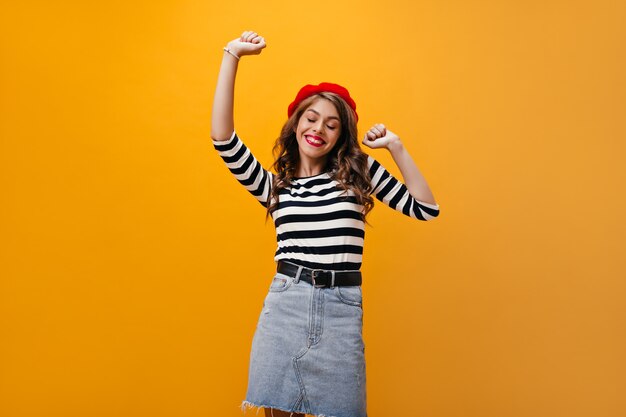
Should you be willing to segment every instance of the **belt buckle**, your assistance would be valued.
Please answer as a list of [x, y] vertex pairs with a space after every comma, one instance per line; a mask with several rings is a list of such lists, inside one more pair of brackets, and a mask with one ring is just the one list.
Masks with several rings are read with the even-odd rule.
[[313, 286], [319, 288], [319, 287], [323, 287], [327, 286], [324, 284], [317, 284], [315, 281], [316, 277], [318, 277], [320, 273], [322, 273], [326, 271], [319, 269], [312, 269], [311, 272], [312, 282]]

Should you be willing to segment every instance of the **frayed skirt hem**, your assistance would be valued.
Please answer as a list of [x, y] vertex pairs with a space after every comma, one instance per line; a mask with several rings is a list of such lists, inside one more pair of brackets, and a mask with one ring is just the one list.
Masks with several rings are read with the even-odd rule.
[[286, 409], [281, 407], [266, 405], [257, 404], [244, 400], [241, 404], [241, 408], [244, 413], [248, 409], [253, 408], [257, 408], [257, 414], [263, 408], [271, 408], [282, 411], [292, 413], [297, 413], [311, 415], [315, 417], [334, 417], [334, 416], [322, 414], [313, 414], [303, 413], [299, 411], [294, 411]]

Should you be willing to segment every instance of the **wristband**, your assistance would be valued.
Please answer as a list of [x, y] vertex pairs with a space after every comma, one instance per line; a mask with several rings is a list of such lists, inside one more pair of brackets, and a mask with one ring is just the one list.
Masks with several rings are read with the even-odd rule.
[[225, 47], [222, 49], [234, 57], [238, 60], [240, 60], [240, 57], [238, 56], [227, 47]]

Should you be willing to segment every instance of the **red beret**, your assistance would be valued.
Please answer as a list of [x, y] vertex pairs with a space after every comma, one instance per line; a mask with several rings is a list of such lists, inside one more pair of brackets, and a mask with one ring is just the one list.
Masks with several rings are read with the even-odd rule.
[[312, 85], [308, 84], [301, 88], [293, 102], [288, 107], [288, 117], [291, 117], [293, 113], [301, 101], [319, 92], [331, 92], [336, 94], [346, 101], [353, 110], [357, 121], [358, 121], [358, 115], [356, 112], [356, 103], [351, 97], [347, 89], [337, 84], [323, 82], [318, 85]]

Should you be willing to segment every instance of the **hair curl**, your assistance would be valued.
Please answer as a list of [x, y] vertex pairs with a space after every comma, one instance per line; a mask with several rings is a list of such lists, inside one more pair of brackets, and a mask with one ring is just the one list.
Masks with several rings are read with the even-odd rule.
[[289, 186], [295, 175], [300, 156], [298, 144], [295, 131], [299, 121], [306, 109], [317, 100], [321, 98], [331, 101], [339, 113], [341, 131], [338, 140], [333, 148], [327, 155], [325, 171], [327, 171], [333, 180], [336, 180], [344, 191], [351, 190], [355, 195], [357, 202], [364, 207], [361, 213], [362, 220], [366, 223], [366, 217], [373, 207], [374, 201], [371, 195], [372, 188], [367, 160], [368, 156], [361, 150], [357, 135], [357, 123], [353, 112], [349, 105], [337, 94], [328, 92], [322, 92], [311, 96], [302, 101], [292, 115], [283, 126], [280, 135], [276, 140], [272, 150], [275, 161], [272, 166], [275, 172], [270, 198], [267, 207], [266, 219], [272, 212], [278, 208], [279, 202], [278, 196], [281, 190]]

